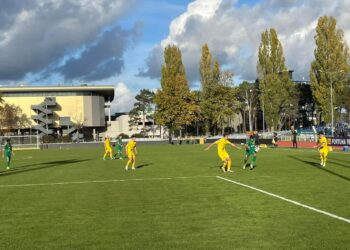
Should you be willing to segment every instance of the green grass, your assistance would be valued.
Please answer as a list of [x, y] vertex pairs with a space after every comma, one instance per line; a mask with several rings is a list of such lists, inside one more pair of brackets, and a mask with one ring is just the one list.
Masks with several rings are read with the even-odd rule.
[[[220, 162], [215, 149], [205, 152], [203, 146], [199, 145], [172, 146], [168, 145], [146, 146], [139, 145], [138, 168], [135, 172], [123, 170], [126, 160], [102, 161], [102, 149], [45, 150], [39, 151], [18, 151], [14, 159], [12, 171], [4, 171], [4, 164], [1, 165], [0, 182], [0, 249], [350, 249], [350, 224], [244, 187], [214, 177], [219, 175], [302, 203], [346, 218], [350, 220], [350, 153], [330, 152], [328, 166], [324, 169], [318, 167], [319, 158], [315, 150], [262, 149], [258, 154], [257, 168], [251, 171], [242, 169], [243, 151], [229, 149], [233, 162], [234, 174], [224, 174], [219, 171]], [[21, 186], [21, 184], [67, 183], [60, 185]], [[127, 180], [111, 182], [88, 182], [99, 180]], [[160, 179], [168, 177], [194, 177], [186, 178]], [[71, 184], [66, 182], [87, 182]]]

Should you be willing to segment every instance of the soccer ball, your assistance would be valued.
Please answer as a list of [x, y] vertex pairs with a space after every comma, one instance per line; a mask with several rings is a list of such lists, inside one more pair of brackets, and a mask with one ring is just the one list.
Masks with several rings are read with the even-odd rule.
[[260, 151], [260, 147], [259, 146], [255, 146], [255, 152], [259, 152]]

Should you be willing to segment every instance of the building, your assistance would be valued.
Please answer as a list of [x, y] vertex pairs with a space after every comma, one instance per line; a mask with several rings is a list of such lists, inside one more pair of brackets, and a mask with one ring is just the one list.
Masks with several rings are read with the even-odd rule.
[[109, 121], [111, 121], [110, 114], [110, 104], [114, 98], [114, 86], [50, 86], [26, 87], [21, 86], [19, 87], [0, 87], [0, 95], [5, 102], [9, 104], [13, 104], [20, 107], [23, 113], [31, 119], [31, 123], [30, 128], [25, 128], [24, 131], [30, 130], [35, 131], [41, 135], [51, 135], [55, 134], [66, 135], [76, 132], [78, 128], [90, 131], [95, 137], [95, 133], [104, 131], [106, 128], [106, 122], [105, 118], [106, 108], [109, 115]]
[[[141, 121], [142, 119], [140, 116], [140, 122], [135, 126], [131, 126], [129, 125], [130, 117], [128, 113], [116, 113], [113, 117], [112, 115], [112, 120], [106, 131], [104, 135], [102, 136], [107, 135], [113, 138], [118, 136], [122, 134], [129, 136], [129, 137], [136, 134], [141, 134], [143, 126]], [[153, 124], [153, 120], [147, 119], [145, 123], [145, 125], [146, 135], [150, 137], [155, 137], [159, 138], [164, 136], [164, 133], [168, 132], [167, 131], [163, 126]]]

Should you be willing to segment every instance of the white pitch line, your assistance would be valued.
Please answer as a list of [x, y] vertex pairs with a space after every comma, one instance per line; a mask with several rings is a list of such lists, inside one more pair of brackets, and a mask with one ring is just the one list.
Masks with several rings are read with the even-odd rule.
[[336, 215], [319, 209], [303, 204], [293, 200], [289, 199], [286, 198], [269, 192], [253, 187], [239, 182], [224, 178], [220, 176], [216, 176], [216, 177], [225, 181], [229, 182], [257, 191], [268, 195], [274, 197], [288, 202], [308, 209], [322, 214], [326, 215], [345, 222], [350, 223], [350, 219], [349, 219], [342, 217]]
[[143, 179], [139, 178], [135, 179], [122, 179], [102, 180], [82, 181], [65, 182], [45, 183], [38, 183], [20, 184], [0, 185], [0, 188], [17, 187], [23, 187], [44, 186], [65, 185], [80, 184], [101, 183], [125, 182], [132, 181], [146, 181], [167, 180], [180, 179], [201, 178], [213, 178], [216, 176], [189, 176], [185, 177], [173, 177], [153, 178], [147, 178]]
[[[316, 149], [312, 148], [300, 148], [296, 150], [297, 149], [289, 148], [278, 148], [277, 151], [280, 150], [284, 151], [299, 152], [304, 151], [309, 152], [313, 152], [317, 153], [320, 152]], [[328, 153], [332, 154], [336, 153], [337, 154], [341, 154], [345, 155], [350, 154], [350, 152], [348, 151], [344, 151], [340, 149], [339, 150], [335, 149], [337, 150], [334, 150]], [[275, 150], [277, 149], [273, 149], [271, 150]]]

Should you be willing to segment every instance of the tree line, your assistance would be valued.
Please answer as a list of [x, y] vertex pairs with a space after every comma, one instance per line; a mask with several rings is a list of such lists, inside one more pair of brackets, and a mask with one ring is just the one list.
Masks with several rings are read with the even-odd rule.
[[30, 126], [30, 120], [26, 115], [22, 113], [22, 111], [20, 107], [12, 104], [7, 103], [0, 97], [0, 135], [3, 135], [9, 132], [12, 132], [17, 129], [26, 128]]
[[[342, 31], [336, 25], [336, 18], [325, 16], [319, 18], [316, 28], [314, 58], [310, 68], [310, 83], [296, 83], [291, 80], [290, 72], [285, 64], [285, 59], [282, 45], [274, 28], [268, 29], [262, 32], [260, 45], [258, 49], [257, 78], [255, 82], [243, 82], [236, 87], [233, 82], [234, 73], [229, 70], [222, 70], [218, 60], [214, 58], [207, 44], [203, 44], [199, 62], [200, 90], [191, 90], [188, 82], [180, 48], [175, 45], [168, 45], [164, 50], [164, 62], [161, 69], [161, 88], [155, 93], [144, 88], [136, 97], [136, 103], [130, 114], [132, 127], [141, 121], [145, 132], [145, 121], [151, 110], [155, 109], [154, 119], [156, 123], [167, 127], [171, 134], [184, 131], [194, 134], [219, 134], [225, 132], [243, 132], [247, 130], [265, 130], [272, 131], [288, 128], [292, 125], [301, 125], [306, 126], [331, 122], [332, 108], [337, 110], [335, 117], [336, 121], [344, 120], [343, 114], [346, 110], [350, 122], [350, 94], [349, 75], [350, 69], [349, 50]], [[234, 124], [238, 120], [238, 124]]]

